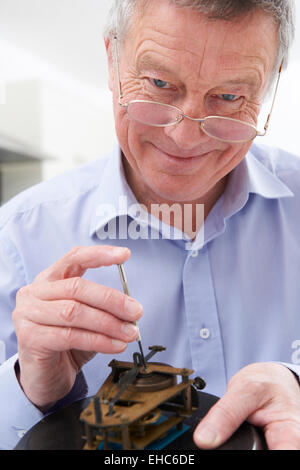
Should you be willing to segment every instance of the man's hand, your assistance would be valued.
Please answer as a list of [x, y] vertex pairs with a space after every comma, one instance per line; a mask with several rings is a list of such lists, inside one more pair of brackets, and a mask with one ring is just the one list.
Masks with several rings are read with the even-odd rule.
[[300, 450], [300, 388], [297, 380], [293, 373], [284, 366], [273, 363], [258, 363], [247, 366], [238, 372], [230, 381], [225, 395], [213, 406], [195, 430], [194, 435], [195, 444], [204, 449], [216, 448], [225, 442], [245, 420], [263, 429], [269, 450]]
[[124, 351], [129, 343], [136, 339], [138, 334], [137, 327], [131, 323], [138, 320], [142, 314], [142, 308], [140, 304], [119, 291], [81, 278], [87, 269], [124, 263], [130, 256], [130, 251], [126, 248], [117, 248], [106, 246], [97, 246], [93, 247], [76, 247], [54, 264], [37, 276], [33, 283], [19, 290], [15, 309], [12, 315], [18, 340], [20, 373], [19, 382], [30, 401], [41, 409], [46, 409], [63, 397], [72, 389], [77, 374], [81, 367], [98, 352], [114, 354]]

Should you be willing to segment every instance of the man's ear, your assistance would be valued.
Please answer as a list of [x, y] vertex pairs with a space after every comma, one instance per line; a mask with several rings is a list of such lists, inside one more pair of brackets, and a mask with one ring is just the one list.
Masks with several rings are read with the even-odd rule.
[[111, 39], [109, 38], [105, 38], [105, 46], [107, 55], [108, 67], [108, 71], [109, 75], [108, 84], [110, 90], [113, 91], [114, 87], [115, 77], [114, 60], [113, 55], [113, 44]]

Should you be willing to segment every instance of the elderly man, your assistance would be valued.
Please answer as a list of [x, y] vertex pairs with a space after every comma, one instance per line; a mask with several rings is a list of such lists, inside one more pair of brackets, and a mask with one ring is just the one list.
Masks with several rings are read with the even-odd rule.
[[[286, 62], [293, 31], [292, 2], [287, 0], [244, 1], [212, 0], [115, 0], [105, 38], [109, 65], [109, 85], [112, 92], [118, 145], [111, 158], [105, 158], [31, 189], [10, 202], [1, 210], [0, 277], [1, 335], [6, 344], [7, 360], [0, 368], [0, 445], [4, 448], [13, 448], [20, 436], [47, 413], [85, 394], [94, 395], [109, 372], [107, 365], [112, 356], [130, 359], [136, 348], [138, 319], [144, 347], [157, 343], [168, 347], [159, 360], [181, 367], [190, 367], [207, 381], [207, 391], [222, 397], [201, 422], [193, 435], [196, 443], [201, 448], [217, 447], [229, 437], [245, 419], [263, 428], [269, 449], [300, 449], [300, 409], [299, 368], [300, 318], [299, 314], [300, 230], [298, 212], [300, 193], [300, 160], [284, 152], [257, 146], [252, 140], [262, 138], [268, 126], [259, 130], [257, 120], [263, 100], [270, 89], [275, 93], [278, 73]], [[131, 297], [122, 293], [116, 265], [125, 262]], [[88, 391], [79, 386], [84, 376]], [[200, 216], [203, 207], [204, 225]]]

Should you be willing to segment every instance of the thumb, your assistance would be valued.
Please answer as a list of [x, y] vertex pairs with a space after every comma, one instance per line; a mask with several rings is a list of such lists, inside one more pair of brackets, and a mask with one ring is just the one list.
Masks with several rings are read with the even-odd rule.
[[228, 440], [232, 435], [249, 416], [262, 405], [264, 398], [261, 394], [249, 393], [249, 390], [241, 389], [240, 385], [228, 389], [226, 393], [209, 411], [194, 431], [194, 440], [197, 446], [203, 449], [212, 449], [218, 447]]
[[76, 247], [72, 249], [60, 259], [39, 274], [34, 280], [38, 282], [53, 281], [65, 279], [73, 277], [81, 277], [87, 269], [96, 268], [103, 266], [110, 266], [114, 264], [120, 264], [128, 260], [130, 256], [130, 249], [123, 247], [104, 246], [100, 246], [80, 247]]

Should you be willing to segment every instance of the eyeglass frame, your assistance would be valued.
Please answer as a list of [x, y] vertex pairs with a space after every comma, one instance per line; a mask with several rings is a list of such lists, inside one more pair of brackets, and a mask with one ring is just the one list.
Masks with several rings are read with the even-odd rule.
[[[119, 92], [118, 104], [127, 110], [130, 104], [137, 103], [143, 103], [158, 104], [166, 107], [176, 109], [179, 113], [179, 119], [175, 122], [167, 124], [150, 124], [139, 121], [129, 115], [133, 119], [137, 122], [141, 122], [142, 124], [160, 128], [165, 127], [169, 127], [181, 123], [185, 117], [186, 118], [192, 121], [199, 122], [201, 130], [210, 137], [220, 141], [231, 143], [244, 143], [252, 141], [258, 136], [264, 137], [267, 132], [274, 107], [277, 94], [282, 71], [283, 67], [284, 59], [283, 59], [279, 68], [278, 75], [276, 83], [270, 111], [267, 117], [264, 127], [264, 131], [261, 132], [257, 130], [257, 127], [244, 121], [224, 116], [218, 116], [214, 115], [201, 118], [194, 118], [187, 115], [178, 107], [176, 106], [156, 101], [146, 100], [132, 100], [126, 103], [121, 102], [123, 95], [120, 77], [119, 65], [118, 40], [117, 36], [114, 36], [113, 40], [114, 44], [114, 60], [115, 68], [118, 84], [118, 94]], [[229, 140], [216, 137], [211, 135], [201, 126], [208, 118], [223, 119], [239, 123], [246, 125], [254, 129], [256, 133], [254, 137], [244, 140]]]

